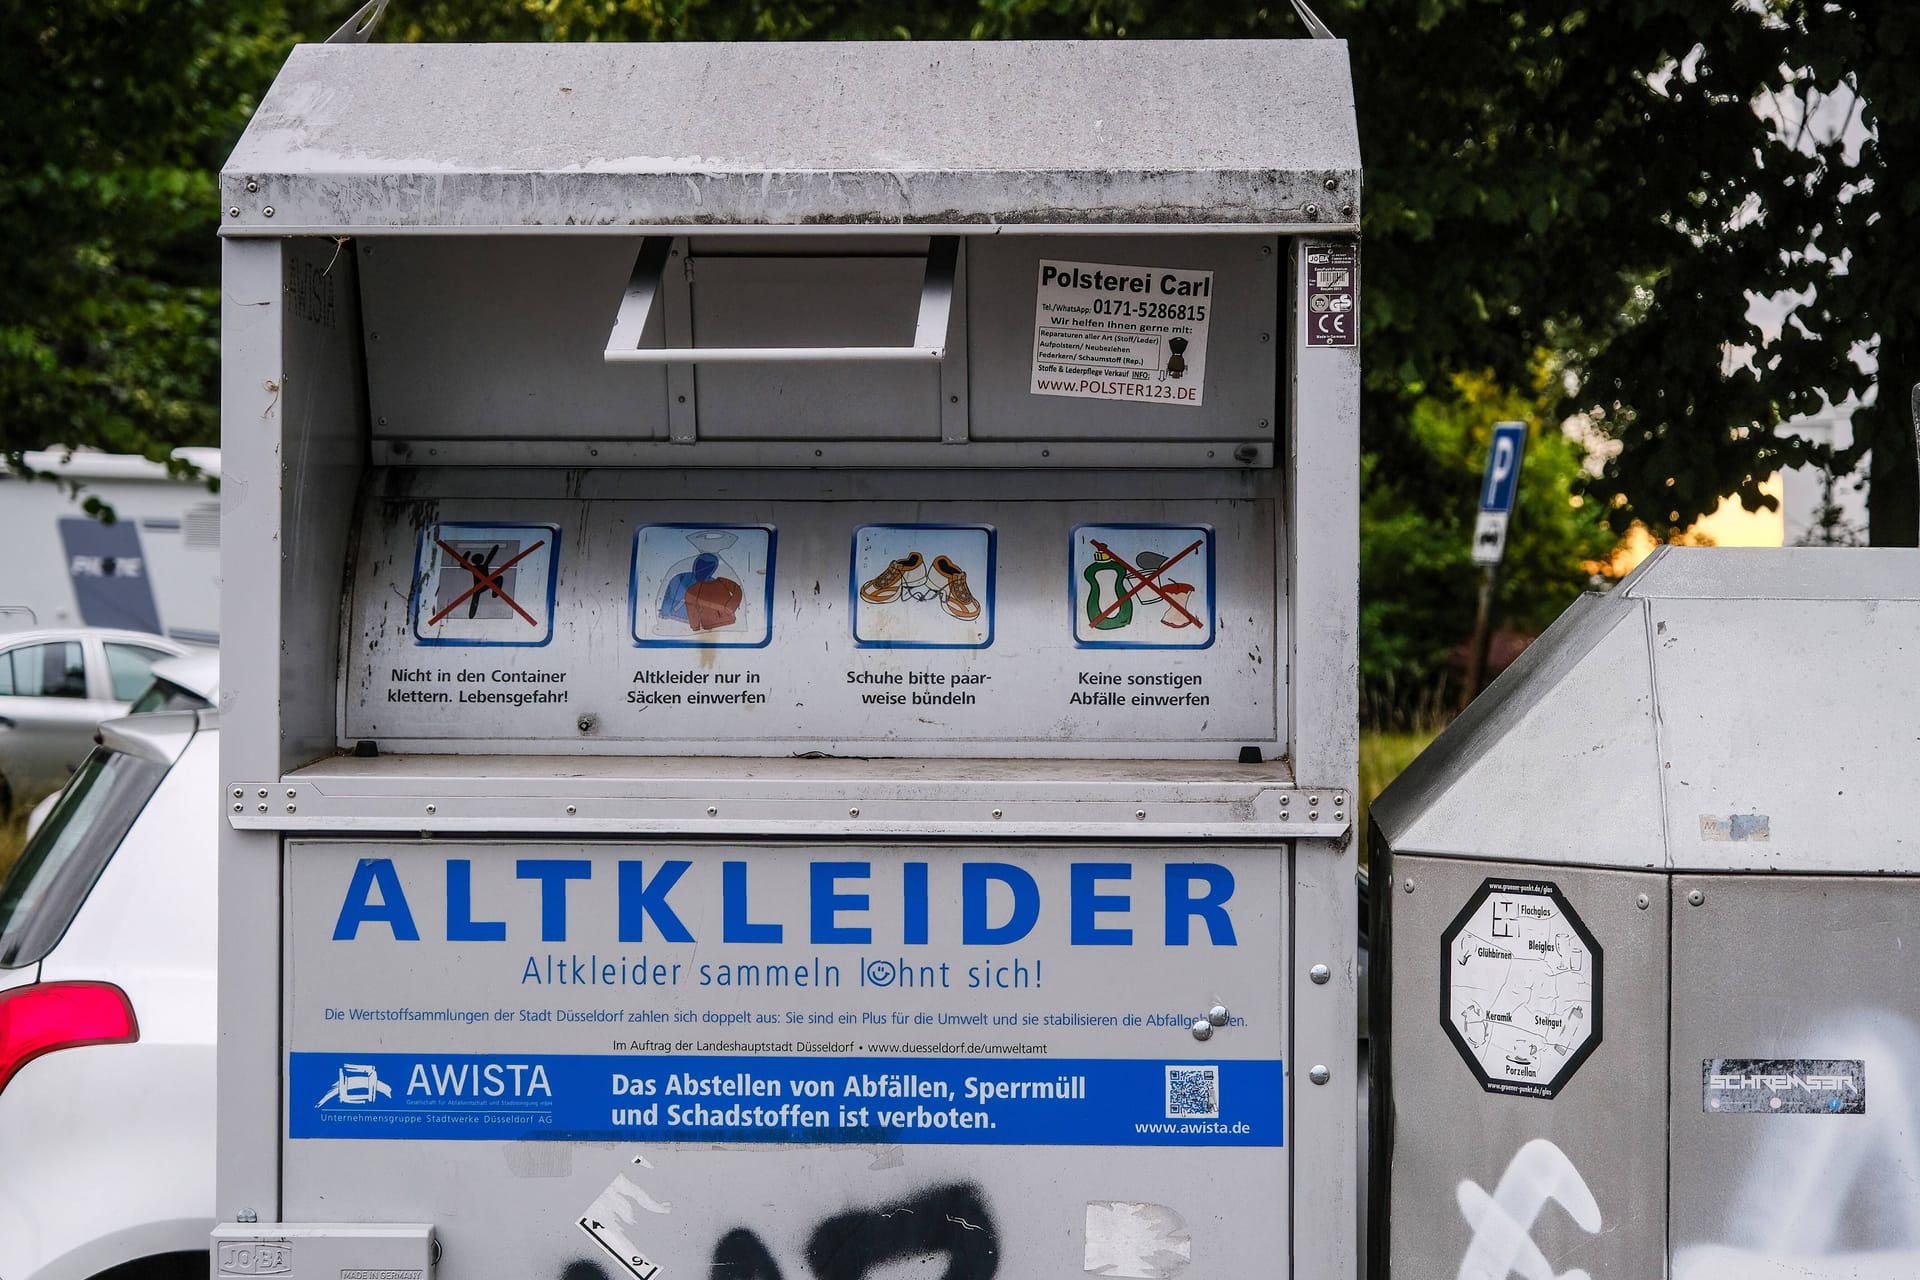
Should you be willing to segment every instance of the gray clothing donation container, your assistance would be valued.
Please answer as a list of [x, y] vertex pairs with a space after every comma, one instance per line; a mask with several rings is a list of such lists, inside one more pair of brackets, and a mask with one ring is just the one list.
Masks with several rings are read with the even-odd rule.
[[1310, 42], [300, 47], [268, 93], [223, 174], [225, 621], [218, 1274], [474, 1278], [909, 1276], [1349, 1277], [1354, 1262], [1354, 864], [1359, 159], [1345, 45]]
[[1373, 805], [1373, 1273], [1403, 1280], [1586, 1276], [1596, 1280], [1884, 1280], [1920, 1275], [1920, 952], [1920, 859], [1909, 802], [1920, 768], [1920, 554], [1909, 550], [1738, 550], [1665, 548], [1608, 594], [1578, 601]]

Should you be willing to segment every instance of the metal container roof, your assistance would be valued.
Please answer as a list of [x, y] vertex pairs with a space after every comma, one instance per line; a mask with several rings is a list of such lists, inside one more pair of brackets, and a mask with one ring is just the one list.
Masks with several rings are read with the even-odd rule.
[[305, 45], [295, 48], [222, 172], [223, 229], [230, 234], [402, 229], [790, 226], [1221, 226], [1333, 231], [1358, 229], [1361, 164], [1346, 44], [1339, 40], [457, 45], [375, 44]]
[[1712, 871], [1920, 871], [1920, 839], [1907, 798], [1920, 769], [1920, 551], [1883, 549], [1728, 549], [1666, 548], [1611, 592], [1579, 600], [1376, 800], [1370, 819], [1392, 851], [1525, 862]]

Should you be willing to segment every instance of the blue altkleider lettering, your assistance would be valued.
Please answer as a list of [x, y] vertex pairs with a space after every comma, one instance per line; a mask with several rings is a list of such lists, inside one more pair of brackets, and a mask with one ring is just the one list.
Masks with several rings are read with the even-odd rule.
[[871, 898], [865, 893], [841, 893], [837, 886], [841, 879], [864, 879], [870, 877], [871, 865], [867, 862], [815, 862], [810, 865], [811, 938], [814, 943], [846, 943], [863, 944], [872, 942], [872, 929], [868, 927], [844, 926], [837, 922], [841, 911], [866, 911]]
[[[1037, 921], [1040, 907], [1040, 893], [1036, 882], [1028, 872], [1012, 864], [969, 862], [962, 866], [962, 942], [967, 945], [1000, 945], [1019, 941], [1029, 934]], [[989, 885], [998, 882], [1012, 891], [1013, 903], [1009, 919], [997, 926], [989, 925]]]
[[567, 913], [566, 882], [575, 879], [584, 880], [592, 878], [592, 863], [586, 860], [540, 859], [519, 859], [516, 865], [516, 876], [521, 879], [536, 879], [542, 882], [542, 940], [548, 942], [565, 941], [567, 934]]
[[[968, 861], [960, 864], [960, 942], [969, 946], [1004, 946], [1026, 940], [1041, 921], [1042, 891], [1033, 874], [1013, 863]], [[1162, 938], [1167, 946], [1192, 946], [1196, 918], [1203, 925], [1209, 946], [1238, 945], [1229, 904], [1236, 888], [1233, 873], [1221, 864], [1198, 862], [1165, 865]], [[1069, 863], [1067, 931], [1073, 946], [1130, 946], [1135, 942], [1137, 892], [1102, 891], [1104, 883], [1133, 881], [1133, 864], [1118, 861]], [[822, 861], [809, 864], [807, 939], [817, 945], [871, 945], [876, 929], [858, 919], [873, 910], [873, 895], [854, 883], [873, 880], [874, 865], [867, 861]], [[624, 859], [617, 864], [617, 923], [620, 942], [646, 942], [649, 920], [661, 942], [688, 943], [697, 939], [668, 899], [695, 864], [686, 858], [661, 861], [650, 879], [641, 861]], [[419, 930], [392, 858], [367, 858], [356, 861], [332, 935], [338, 941], [356, 941], [363, 926], [384, 925], [395, 941], [419, 941]], [[542, 941], [563, 942], [568, 938], [570, 882], [592, 880], [594, 863], [585, 859], [520, 859], [514, 864], [518, 880], [539, 882]], [[783, 942], [786, 928], [778, 919], [754, 920], [748, 901], [751, 863], [734, 859], [721, 864], [722, 942], [762, 944]], [[472, 859], [450, 857], [445, 863], [447, 941], [498, 942], [509, 936], [506, 919], [475, 919]], [[930, 863], [917, 861], [900, 864], [899, 942], [912, 947], [930, 944]]]
[[1071, 944], [1076, 945], [1132, 945], [1133, 931], [1129, 928], [1099, 927], [1099, 914], [1127, 911], [1131, 899], [1126, 894], [1101, 894], [1096, 891], [1101, 880], [1127, 880], [1131, 878], [1131, 865], [1124, 863], [1074, 863], [1071, 868]]
[[[388, 923], [396, 940], [419, 941], [419, 934], [391, 859], [359, 859], [347, 890], [333, 935], [334, 940], [354, 940], [362, 923]], [[377, 886], [381, 901], [377, 903], [370, 901]]]
[[447, 865], [448, 941], [503, 941], [507, 935], [505, 921], [475, 921], [472, 917], [472, 865], [470, 859], [449, 859]]
[[[1172, 946], [1188, 946], [1191, 918], [1198, 914], [1205, 922], [1212, 945], [1237, 946], [1234, 927], [1225, 905], [1235, 888], [1232, 872], [1223, 865], [1207, 863], [1171, 863], [1166, 866], [1166, 944]], [[1191, 887], [1198, 880], [1208, 886], [1205, 895], [1197, 899], [1192, 896]]]
[[644, 921], [651, 916], [664, 942], [693, 942], [693, 936], [666, 901], [666, 896], [692, 864], [686, 860], [669, 860], [663, 863], [650, 882], [645, 879], [643, 863], [624, 859], [618, 867], [619, 939], [623, 942], [645, 942]]
[[748, 920], [747, 897], [748, 865], [745, 861], [728, 861], [723, 864], [723, 941], [730, 943], [777, 943], [783, 941], [784, 927], [777, 923], [755, 923]]

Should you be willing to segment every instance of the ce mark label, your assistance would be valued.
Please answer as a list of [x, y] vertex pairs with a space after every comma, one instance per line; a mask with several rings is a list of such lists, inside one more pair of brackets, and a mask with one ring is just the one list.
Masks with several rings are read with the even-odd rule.
[[1351, 348], [1357, 346], [1358, 250], [1350, 246], [1308, 245], [1304, 252], [1306, 296], [1303, 319], [1304, 345], [1310, 348]]

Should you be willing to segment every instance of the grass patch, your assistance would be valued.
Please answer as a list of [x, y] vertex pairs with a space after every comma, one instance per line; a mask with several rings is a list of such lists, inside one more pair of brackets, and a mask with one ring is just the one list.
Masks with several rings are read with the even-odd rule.
[[[1359, 749], [1359, 797], [1356, 831], [1366, 840], [1368, 811], [1378, 794], [1413, 761], [1437, 735], [1439, 729], [1429, 731], [1403, 732], [1361, 732]], [[1368, 844], [1361, 845], [1361, 861], [1364, 866]]]
[[17, 800], [10, 815], [0, 825], [0, 884], [4, 882], [26, 841], [26, 822], [33, 809], [44, 797], [44, 793], [27, 795]]

